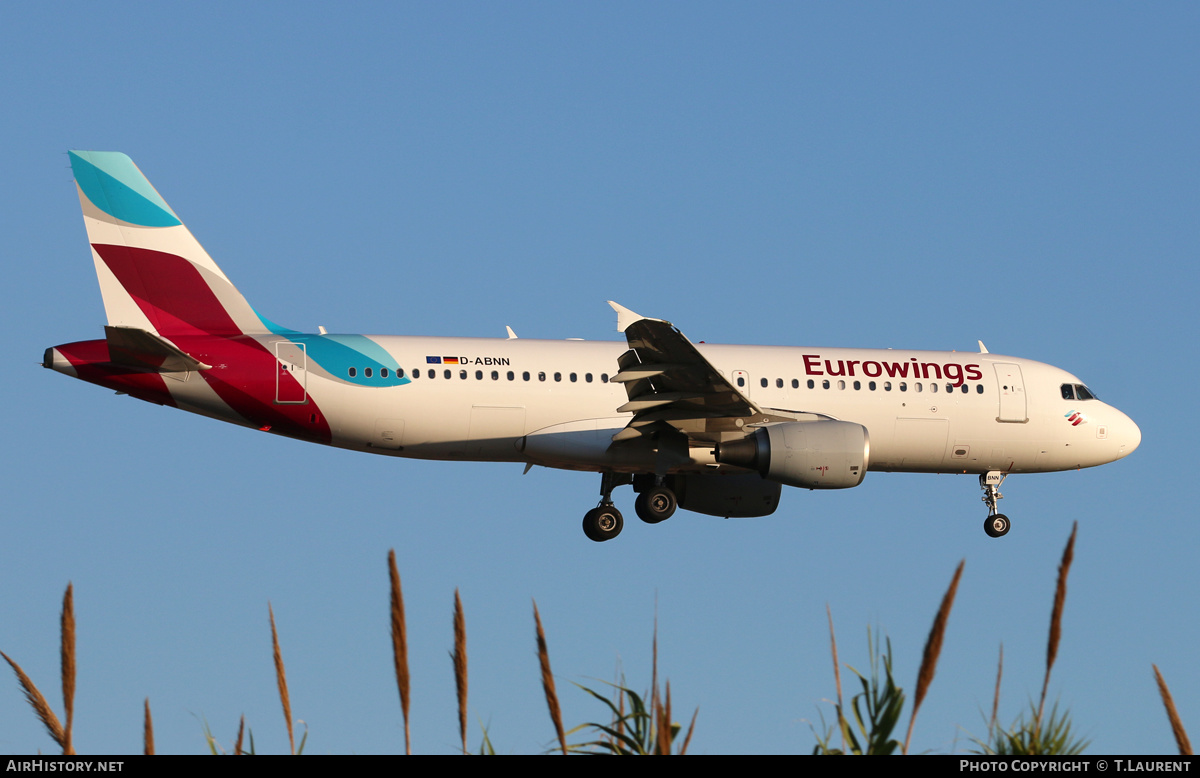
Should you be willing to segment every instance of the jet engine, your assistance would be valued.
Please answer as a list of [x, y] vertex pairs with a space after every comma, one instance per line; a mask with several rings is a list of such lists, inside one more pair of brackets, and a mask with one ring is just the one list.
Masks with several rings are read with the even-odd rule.
[[810, 422], [785, 422], [761, 427], [742, 439], [720, 444], [715, 455], [718, 462], [757, 471], [764, 478], [787, 485], [813, 489], [837, 489], [857, 486], [864, 479], [869, 459], [869, 436], [866, 428], [859, 424], [843, 421], [823, 420]]

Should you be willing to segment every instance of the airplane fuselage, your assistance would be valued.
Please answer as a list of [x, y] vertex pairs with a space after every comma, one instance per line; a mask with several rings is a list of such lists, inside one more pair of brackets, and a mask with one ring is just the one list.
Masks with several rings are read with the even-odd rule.
[[[614, 412], [626, 399], [624, 387], [610, 381], [625, 345], [619, 342], [381, 336], [302, 335], [289, 337], [177, 338], [175, 344], [212, 368], [183, 375], [133, 371], [108, 364], [106, 340], [59, 346], [51, 364], [58, 370], [151, 401], [283, 435], [371, 453], [427, 459], [525, 462], [569, 469], [632, 471], [642, 469], [636, 461], [606, 460], [610, 439], [632, 416]], [[869, 470], [930, 473], [1043, 472], [1077, 469], [1114, 461], [1133, 449], [1136, 426], [1122, 412], [1098, 400], [1063, 399], [1062, 387], [1083, 384], [1076, 376], [1041, 362], [987, 353], [698, 344], [697, 350], [748, 397], [765, 409], [822, 415], [863, 425], [871, 435]], [[356, 361], [359, 350], [344, 349], [335, 365], [310, 355], [322, 342], [372, 342], [379, 350]], [[671, 467], [672, 473], [718, 470], [710, 444], [691, 445], [689, 461]]]

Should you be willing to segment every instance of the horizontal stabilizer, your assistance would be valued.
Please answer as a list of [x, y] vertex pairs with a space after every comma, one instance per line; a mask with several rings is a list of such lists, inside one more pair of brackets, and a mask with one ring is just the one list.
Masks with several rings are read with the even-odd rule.
[[138, 369], [163, 373], [186, 372], [209, 369], [211, 366], [198, 361], [164, 339], [142, 329], [129, 327], [105, 326], [110, 360], [114, 363]]

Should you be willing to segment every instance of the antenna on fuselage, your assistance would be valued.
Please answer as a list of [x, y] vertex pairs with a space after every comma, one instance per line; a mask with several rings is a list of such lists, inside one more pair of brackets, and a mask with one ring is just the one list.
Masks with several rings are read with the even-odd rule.
[[980, 353], [984, 354], [989, 353], [986, 347], [981, 340], [977, 340], [980, 349]]
[[508, 339], [518, 339], [518, 337], [514, 331], [510, 326], [506, 325], [506, 332], [507, 330]]

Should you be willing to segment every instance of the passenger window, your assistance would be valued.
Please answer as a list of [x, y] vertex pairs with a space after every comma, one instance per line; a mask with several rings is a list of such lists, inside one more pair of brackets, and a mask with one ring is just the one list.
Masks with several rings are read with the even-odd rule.
[[476, 380], [482, 380], [483, 378], [483, 371], [479, 370], [478, 369], [475, 373]]
[[816, 386], [813, 379], [808, 379], [807, 382], [807, 388], [812, 389]]
[[776, 387], [779, 388], [783, 388], [783, 379], [781, 378], [777, 378], [776, 381]]
[[961, 392], [965, 394], [969, 392], [969, 388], [967, 384], [966, 385], [965, 383], [961, 385]]
[[931, 383], [930, 388], [931, 393], [937, 393], [938, 391], [938, 385], [935, 383]]
[[846, 386], [846, 382], [843, 380], [839, 380], [838, 383], [838, 389], [841, 390], [845, 390]]
[[444, 378], [447, 379], [451, 379], [452, 377], [452, 371], [449, 369], [445, 369], [444, 372]]
[[870, 391], [875, 391], [876, 389], [876, 382], [872, 381], [868, 382], [868, 387]]
[[512, 381], [515, 379], [515, 375], [513, 371], [507, 371], [507, 380]]
[[981, 384], [977, 385], [976, 386], [976, 390], [978, 394], [982, 394], [984, 391], [984, 386]]
[[766, 388], [768, 385], [768, 381], [765, 377], [761, 379], [760, 383], [762, 387]]
[[554, 374], [554, 381], [557, 382], [561, 382], [562, 378], [562, 377], [561, 373], [557, 372], [555, 373]]
[[460, 379], [465, 380], [468, 376], [468, 372], [464, 369], [465, 370], [460, 370]]
[[907, 383], [905, 382], [900, 382], [898, 386], [900, 392], [907, 392]]
[[745, 386], [745, 381], [744, 377], [740, 376], [737, 379], [737, 384], [740, 388]]
[[569, 378], [570, 382], [577, 382], [577, 374], [573, 372], [569, 374]]
[[586, 373], [585, 376], [585, 380], [588, 384], [589, 383], [593, 382], [593, 375], [590, 373]]
[[405, 374], [402, 368], [397, 368], [396, 370], [396, 374], [397, 378], [403, 378]]
[[830, 382], [827, 378], [822, 381], [822, 388], [825, 389], [829, 389], [830, 387]]
[[352, 378], [356, 377], [357, 371], [355, 367], [348, 367], [348, 377]]
[[883, 387], [885, 391], [891, 391], [892, 389], [892, 385], [890, 381], [886, 381], [888, 382], [884, 382]]
[[609, 379], [609, 377], [607, 373], [602, 373], [600, 377], [602, 383], [608, 383]]
[[546, 373], [544, 372], [539, 372], [538, 375], [538, 380], [544, 382], [546, 379]]
[[799, 387], [799, 381], [796, 379], [792, 379], [791, 382], [791, 388], [796, 389], [800, 388]]
[[364, 376], [368, 378], [372, 378], [373, 374], [372, 368], [369, 367], [364, 369]]
[[917, 393], [921, 393], [923, 390], [923, 384], [920, 382], [916, 382], [914, 385], [914, 389]]
[[950, 383], [946, 384], [946, 392], [949, 393], [953, 393], [954, 389], [954, 385]]
[[527, 382], [528, 381], [530, 380], [530, 372], [526, 371], [522, 373], [523, 380]]
[[432, 379], [436, 377], [436, 373], [434, 369], [429, 369], [427, 372], [428, 377]]
[[858, 391], [861, 390], [861, 382], [857, 380], [853, 382], [853, 386], [854, 390]]
[[385, 367], [386, 368], [381, 368], [380, 373], [381, 377], [384, 378], [388, 378], [389, 376], [389, 369]]
[[492, 380], [498, 380], [499, 378], [499, 372], [494, 370], [495, 371], [491, 371], [491, 376]]

